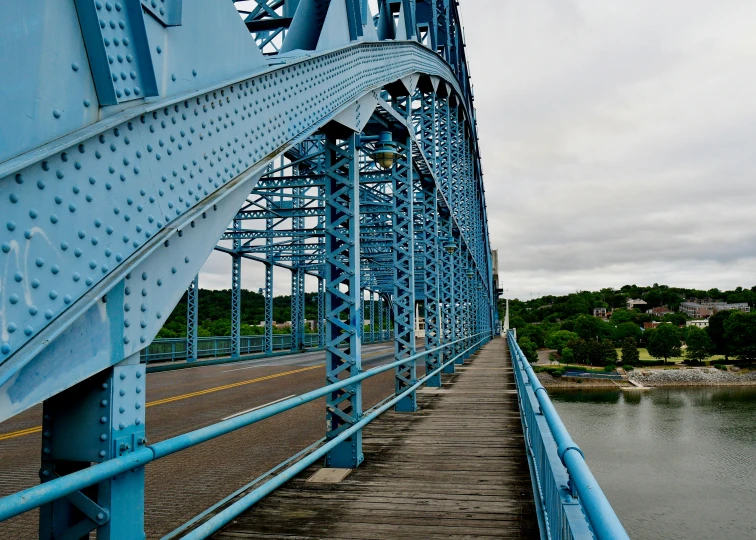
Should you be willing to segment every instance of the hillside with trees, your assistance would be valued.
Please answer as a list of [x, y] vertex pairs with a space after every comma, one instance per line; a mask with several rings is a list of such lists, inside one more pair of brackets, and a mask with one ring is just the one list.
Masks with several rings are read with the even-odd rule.
[[[664, 362], [681, 355], [684, 347], [686, 361], [693, 363], [703, 362], [712, 355], [749, 360], [756, 360], [756, 312], [722, 311], [715, 313], [710, 319], [708, 328], [685, 327], [688, 316], [677, 311], [681, 303], [690, 298], [710, 298], [721, 299], [728, 303], [748, 303], [752, 309], [756, 306], [756, 287], [745, 289], [739, 287], [732, 291], [687, 289], [655, 284], [648, 287], [627, 284], [618, 290], [607, 288], [596, 291], [583, 291], [563, 296], [546, 296], [526, 301], [510, 299], [510, 327], [517, 329], [518, 343], [530, 361], [537, 361], [537, 350], [541, 348], [554, 349], [562, 362], [600, 365], [615, 364], [619, 359], [617, 349], [628, 350], [628, 363], [638, 363], [637, 356], [629, 352], [633, 346], [647, 348], [650, 355]], [[646, 302], [643, 310], [627, 308], [628, 299], [640, 299]], [[611, 314], [607, 320], [592, 316], [595, 308], [606, 308]], [[673, 311], [660, 316], [649, 314], [646, 310], [663, 306]], [[643, 329], [644, 324], [655, 321], [662, 323], [655, 329]], [[503, 319], [505, 302], [500, 302], [500, 315]]]

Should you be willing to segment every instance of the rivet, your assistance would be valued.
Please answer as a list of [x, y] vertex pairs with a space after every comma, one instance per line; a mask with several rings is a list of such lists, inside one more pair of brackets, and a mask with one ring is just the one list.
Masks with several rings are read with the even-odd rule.
[[19, 297], [15, 294], [11, 294], [13, 295], [10, 295], [9, 300], [11, 304], [15, 304], [19, 301]]
[[26, 326], [24, 329], [24, 333], [26, 336], [30, 336], [32, 335], [34, 331], [32, 327], [30, 326]]
[[[100, 457], [104, 457], [106, 456], [106, 452], [105, 450], [101, 450], [99, 453]], [[100, 515], [99, 513], [98, 516]]]
[[53, 115], [56, 119], [60, 118], [62, 112], [56, 109], [54, 110], [53, 111]]
[[100, 440], [104, 441], [107, 440], [107, 434], [104, 433], [100, 435]]

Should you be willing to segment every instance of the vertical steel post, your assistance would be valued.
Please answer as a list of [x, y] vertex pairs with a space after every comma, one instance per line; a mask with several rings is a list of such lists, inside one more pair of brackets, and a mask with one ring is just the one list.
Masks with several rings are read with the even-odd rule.
[[[335, 138], [329, 135], [326, 142], [325, 184], [325, 267], [326, 291], [326, 383], [332, 384], [361, 372], [361, 344], [358, 326], [361, 318], [359, 198], [359, 153], [357, 135], [352, 133], [343, 146], [337, 145]], [[330, 393], [327, 397], [326, 413], [327, 439], [332, 439], [359, 421], [362, 415], [362, 388], [360, 382]], [[362, 450], [362, 432], [358, 431], [330, 451], [326, 457], [326, 467], [355, 468], [364, 460]]]
[[[241, 308], [241, 271], [242, 259], [239, 254], [239, 250], [241, 246], [241, 239], [236, 235], [233, 240], [232, 270], [231, 299], [231, 358], [237, 358], [240, 354], [240, 330]], [[233, 224], [233, 232], [237, 234], [241, 232], [241, 225], [242, 223], [240, 219], [234, 219]]]
[[325, 347], [326, 340], [325, 335], [325, 295], [324, 280], [322, 277], [318, 277], [318, 319], [317, 323], [318, 341], [318, 347], [321, 348]]
[[197, 360], [198, 356], [197, 346], [198, 342], [197, 338], [198, 332], [198, 274], [190, 284], [187, 293], [187, 343], [186, 347], [187, 353], [187, 361], [192, 362]]
[[373, 344], [377, 341], [376, 330], [376, 323], [375, 300], [376, 295], [375, 292], [371, 290], [370, 293], [370, 335], [371, 333], [370, 339]]
[[[138, 352], [116, 365], [101, 372], [46, 400], [43, 405], [42, 440], [42, 462], [40, 477], [43, 483], [116, 457], [127, 456], [145, 445], [145, 365], [141, 364]], [[98, 540], [144, 539], [144, 467], [137, 467], [91, 487], [42, 506], [39, 515], [39, 538], [45, 540], [68, 538], [75, 540], [89, 538], [89, 532], [96, 530]]]
[[[395, 357], [398, 360], [415, 356], [415, 284], [414, 273], [415, 269], [414, 222], [413, 199], [412, 140], [409, 136], [399, 150], [403, 155], [397, 156], [392, 173], [392, 180], [394, 204], [393, 245], [394, 277], [394, 295], [393, 302]], [[395, 375], [395, 394], [399, 395], [416, 382], [416, 365], [414, 360], [407, 364], [397, 367]], [[395, 409], [401, 412], [413, 412], [417, 410], [416, 394], [413, 392], [397, 403]], [[410, 98], [407, 99], [409, 109]]]
[[383, 299], [382, 295], [378, 292], [378, 314], [379, 336], [379, 340], [382, 342], [386, 340], [385, 331], [384, 310]]
[[[425, 344], [426, 350], [431, 350], [439, 347], [442, 343], [441, 336], [439, 279], [439, 264], [438, 241], [439, 237], [437, 213], [437, 197], [435, 185], [431, 183], [426, 188], [424, 195], [424, 255], [424, 265], [425, 285], [424, 289], [425, 303]], [[426, 356], [426, 374], [441, 366], [441, 352], [435, 352]], [[441, 375], [437, 374], [428, 381], [427, 386], [432, 387], [441, 387]]]

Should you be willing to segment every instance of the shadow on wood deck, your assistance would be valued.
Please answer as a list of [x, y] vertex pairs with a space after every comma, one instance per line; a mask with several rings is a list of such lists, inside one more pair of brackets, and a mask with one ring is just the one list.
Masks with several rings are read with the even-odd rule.
[[321, 466], [313, 466], [217, 533], [214, 538], [227, 540], [253, 538], [385, 539], [406, 538], [426, 539], [443, 538], [540, 538], [511, 365], [504, 339], [498, 338], [489, 343], [453, 375], [445, 375], [441, 389], [428, 388], [418, 392], [419, 412], [413, 414], [388, 412], [369, 425], [364, 432], [364, 463], [338, 485], [306, 482]]

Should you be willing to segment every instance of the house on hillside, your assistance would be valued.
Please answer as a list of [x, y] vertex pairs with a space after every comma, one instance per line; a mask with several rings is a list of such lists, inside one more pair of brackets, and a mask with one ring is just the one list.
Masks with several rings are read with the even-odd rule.
[[635, 308], [643, 310], [647, 304], [648, 303], [641, 299], [627, 299], [627, 308], [630, 309], [635, 309]]
[[666, 306], [659, 306], [661, 307], [652, 308], [647, 310], [646, 313], [655, 316], [665, 316], [663, 315], [674, 313], [673, 311]]
[[607, 308], [603, 307], [598, 307], [600, 308], [594, 308], [593, 311], [593, 316], [605, 320], [607, 319], [609, 315], [607, 311]]
[[686, 327], [694, 326], [700, 328], [707, 328], [709, 325], [709, 320], [707, 319], [703, 319], [699, 320], [692, 320], [686, 321]]

